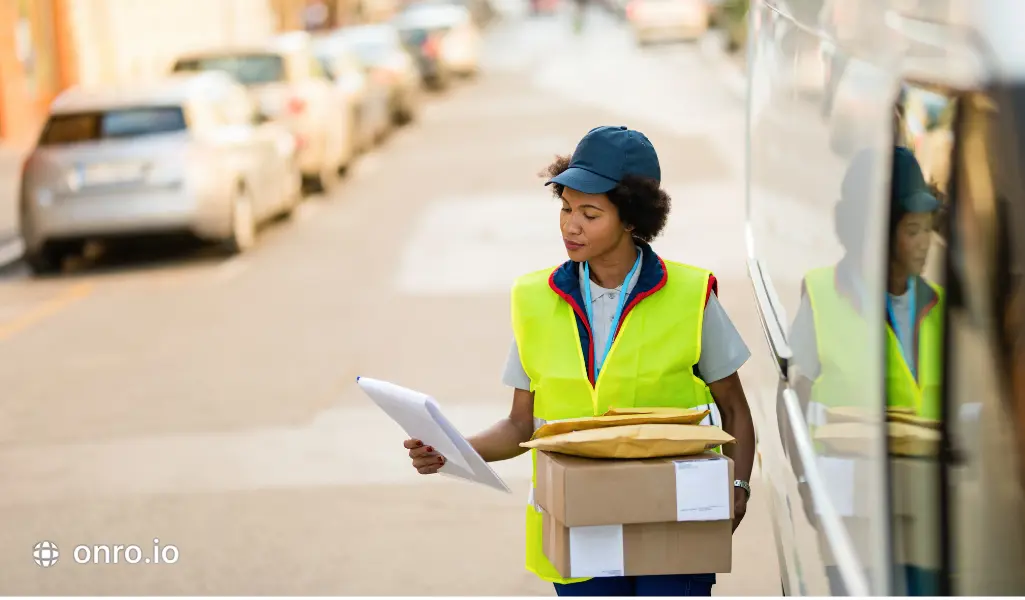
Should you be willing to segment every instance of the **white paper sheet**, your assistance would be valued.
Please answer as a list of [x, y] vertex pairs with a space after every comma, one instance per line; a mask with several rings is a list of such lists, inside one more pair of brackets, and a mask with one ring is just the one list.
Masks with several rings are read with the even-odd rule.
[[623, 576], [625, 570], [624, 563], [623, 525], [608, 525], [606, 526], [586, 526], [570, 528], [570, 567], [571, 577], [604, 577]]
[[510, 493], [510, 489], [451, 423], [446, 419], [436, 401], [428, 395], [383, 381], [359, 376], [357, 382], [363, 391], [390, 417], [399, 424], [409, 437], [421, 440], [425, 445], [430, 446], [446, 458], [446, 464], [439, 470], [439, 474], [467, 480]]
[[729, 520], [732, 500], [732, 488], [729, 478], [729, 465], [727, 460], [719, 458], [675, 461], [676, 479], [677, 521], [708, 521]]
[[[852, 459], [823, 456], [819, 456], [817, 462], [822, 479], [827, 489], [829, 499], [840, 517], [853, 517], [855, 513], [855, 476], [856, 462]], [[816, 507], [816, 514], [820, 509]]]

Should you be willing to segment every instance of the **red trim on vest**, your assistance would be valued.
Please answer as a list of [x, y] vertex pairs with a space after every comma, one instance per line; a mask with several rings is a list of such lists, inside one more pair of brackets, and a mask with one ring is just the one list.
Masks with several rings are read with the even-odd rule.
[[717, 281], [714, 275], [710, 274], [707, 288], [706, 293], [705, 304], [706, 306], [713, 291], [718, 297]]
[[550, 288], [570, 305], [583, 324], [588, 335], [588, 339], [587, 376], [592, 386], [595, 386], [595, 378], [593, 373], [594, 359], [594, 349], [593, 334], [590, 328], [586, 314], [571, 295], [560, 289], [555, 283], [555, 276], [559, 269], [557, 267], [551, 274], [548, 281]]

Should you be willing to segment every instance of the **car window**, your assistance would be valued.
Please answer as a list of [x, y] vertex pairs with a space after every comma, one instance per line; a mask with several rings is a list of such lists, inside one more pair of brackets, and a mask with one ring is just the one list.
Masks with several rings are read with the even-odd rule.
[[117, 138], [131, 138], [183, 131], [187, 126], [183, 110], [180, 106], [121, 109], [101, 112], [87, 112], [72, 114], [63, 114], [52, 116], [48, 121], [41, 136], [40, 145], [49, 146]]
[[244, 85], [257, 85], [285, 81], [287, 74], [283, 57], [276, 54], [262, 53], [200, 57], [179, 60], [175, 65], [174, 70], [180, 72], [213, 71], [222, 71], [231, 75]]

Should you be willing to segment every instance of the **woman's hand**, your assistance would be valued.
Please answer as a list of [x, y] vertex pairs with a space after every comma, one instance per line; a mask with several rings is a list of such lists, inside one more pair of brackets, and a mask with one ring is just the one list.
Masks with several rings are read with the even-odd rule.
[[404, 441], [404, 447], [409, 450], [409, 456], [412, 460], [413, 466], [422, 474], [435, 474], [445, 463], [445, 457], [436, 452], [431, 446], [424, 446], [421, 440], [413, 439], [408, 439]]

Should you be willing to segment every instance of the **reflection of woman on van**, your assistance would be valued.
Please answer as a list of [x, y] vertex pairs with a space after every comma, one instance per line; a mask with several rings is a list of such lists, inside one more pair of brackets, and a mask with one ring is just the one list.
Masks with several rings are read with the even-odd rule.
[[[872, 154], [863, 153], [854, 158], [844, 181], [841, 199], [837, 206], [837, 229], [847, 252], [837, 265], [815, 269], [806, 274], [801, 303], [790, 334], [795, 364], [802, 379], [797, 391], [806, 404], [810, 426], [822, 424], [826, 407], [856, 406], [872, 395], [860, 394], [868, 351], [865, 326], [861, 313], [865, 290], [861, 260], [867, 185], [871, 180]], [[919, 416], [936, 419], [938, 415], [942, 332], [942, 288], [921, 276], [932, 238], [933, 220], [940, 202], [930, 193], [914, 155], [904, 147], [893, 148], [890, 206], [889, 257], [886, 304], [887, 392], [889, 405], [914, 409]]]
[[[847, 252], [837, 265], [813, 270], [806, 274], [801, 304], [794, 322], [790, 339], [798, 375], [797, 393], [805, 406], [811, 431], [825, 423], [828, 408], [861, 406], [873, 415], [880, 407], [864, 404], [873, 400], [875, 395], [864, 393], [864, 375], [874, 355], [867, 344], [867, 328], [862, 309], [867, 299], [862, 260], [867, 200], [871, 192], [873, 153], [864, 151], [853, 159], [843, 182], [841, 200], [837, 206], [837, 232]], [[923, 418], [939, 419], [942, 358], [943, 290], [922, 276], [932, 237], [933, 220], [940, 203], [928, 189], [916, 158], [906, 147], [893, 148], [890, 196], [886, 306], [886, 379], [887, 405], [910, 409]], [[928, 595], [935, 587], [935, 573], [912, 565], [902, 565], [908, 595]], [[833, 595], [846, 595], [837, 567], [827, 564], [826, 571]], [[815, 522], [812, 500], [805, 484], [800, 488], [809, 520]], [[822, 548], [826, 556], [829, 544]]]
[[921, 276], [932, 240], [935, 216], [941, 204], [927, 187], [915, 157], [907, 150], [899, 149], [894, 158], [893, 185], [895, 196], [891, 201], [889, 238], [890, 242], [890, 256], [887, 286], [887, 394], [889, 406], [912, 409], [917, 415], [936, 420], [940, 417], [939, 394], [941, 382], [942, 355], [943, 289]]

